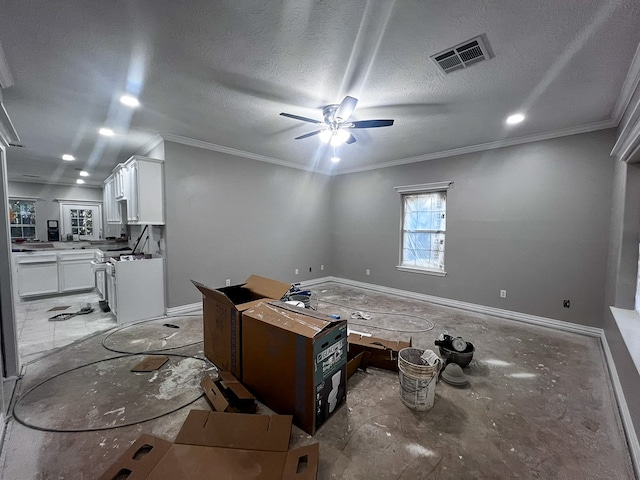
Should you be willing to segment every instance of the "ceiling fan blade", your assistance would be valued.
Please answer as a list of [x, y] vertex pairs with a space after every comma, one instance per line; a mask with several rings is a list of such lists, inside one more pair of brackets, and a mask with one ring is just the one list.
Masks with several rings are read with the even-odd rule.
[[387, 119], [385, 120], [368, 120], [351, 122], [350, 128], [370, 128], [381, 127], [392, 126], [395, 120]]
[[347, 139], [345, 143], [348, 144], [352, 144], [356, 142], [356, 140], [354, 136], [352, 135], [350, 135], [348, 139]]
[[338, 107], [334, 115], [334, 119], [340, 122], [344, 122], [349, 119], [356, 107], [358, 101], [355, 97], [346, 96]]
[[296, 140], [298, 139], [302, 139], [307, 138], [318, 134], [323, 130], [318, 130], [313, 132], [305, 134], [295, 138]]
[[282, 112], [280, 115], [283, 116], [295, 119], [302, 121], [316, 124], [320, 124], [324, 123], [324, 122], [296, 115]]

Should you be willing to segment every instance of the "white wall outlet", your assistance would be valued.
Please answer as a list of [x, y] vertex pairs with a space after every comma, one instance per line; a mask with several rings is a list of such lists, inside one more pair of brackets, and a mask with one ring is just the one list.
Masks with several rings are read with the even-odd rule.
[[299, 274], [299, 270], [297, 267], [295, 270], [295, 275], [298, 275]]
[[501, 298], [505, 298], [507, 297], [507, 293], [506, 290], [500, 290], [500, 296]]
[[230, 279], [226, 279], [225, 282], [226, 286], [230, 286], [231, 285], [231, 281]]
[[321, 264], [320, 269], [322, 272], [324, 270], [324, 266], [325, 265]]
[[366, 269], [366, 275], [369, 276], [370, 274], [370, 269]]

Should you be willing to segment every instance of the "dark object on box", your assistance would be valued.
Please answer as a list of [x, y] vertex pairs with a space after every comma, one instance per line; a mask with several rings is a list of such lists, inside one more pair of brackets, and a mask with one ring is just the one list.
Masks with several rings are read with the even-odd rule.
[[232, 375], [228, 372], [220, 372], [218, 379], [214, 381], [209, 375], [205, 375], [200, 384], [214, 409], [219, 412], [246, 413], [255, 413], [257, 409], [255, 397]]
[[195, 281], [190, 280], [203, 295], [203, 321], [204, 355], [215, 364], [219, 370], [231, 372], [238, 380], [242, 381], [242, 370], [241, 319], [242, 311], [255, 305], [266, 299], [280, 299], [290, 288], [290, 284], [281, 282], [252, 274], [243, 284], [216, 289], [213, 289]]
[[319, 455], [319, 444], [315, 444], [288, 450], [291, 427], [291, 416], [281, 416], [249, 415], [191, 410], [176, 438], [174, 443], [149, 435], [141, 435], [98, 480], [115, 480], [120, 478], [166, 480], [184, 479], [197, 480], [208, 480], [212, 478], [239, 479], [261, 479], [266, 480], [285, 479], [316, 480]]
[[243, 382], [265, 405], [278, 413], [293, 415], [294, 423], [308, 433], [313, 434], [346, 399], [346, 369], [347, 353], [345, 320], [334, 320], [306, 309], [279, 302], [268, 302], [243, 311], [243, 327], [242, 334], [243, 344], [252, 346], [243, 350]]
[[469, 365], [473, 358], [475, 348], [471, 342], [466, 342], [466, 348], [462, 351], [456, 351], [453, 345], [453, 341], [461, 338], [459, 337], [453, 337], [447, 334], [441, 336], [444, 340], [437, 340], [433, 343], [439, 347], [440, 356], [444, 359], [447, 364], [452, 362], [457, 364], [463, 368]]
[[349, 350], [350, 354], [356, 355], [361, 352], [368, 352], [370, 355], [368, 362], [361, 362], [361, 368], [365, 369], [369, 366], [398, 372], [397, 358], [398, 360], [398, 352], [404, 348], [412, 347], [411, 337], [408, 342], [382, 339], [374, 337], [369, 337], [351, 333], [348, 337]]

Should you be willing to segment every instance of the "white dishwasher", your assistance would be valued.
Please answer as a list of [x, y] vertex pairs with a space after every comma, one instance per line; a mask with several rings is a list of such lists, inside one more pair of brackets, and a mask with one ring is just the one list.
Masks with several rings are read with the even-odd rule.
[[107, 296], [110, 308], [116, 317], [118, 324], [126, 324], [165, 315], [164, 262], [164, 258], [158, 257], [127, 260], [122, 259], [132, 256], [125, 256], [110, 259], [107, 265]]

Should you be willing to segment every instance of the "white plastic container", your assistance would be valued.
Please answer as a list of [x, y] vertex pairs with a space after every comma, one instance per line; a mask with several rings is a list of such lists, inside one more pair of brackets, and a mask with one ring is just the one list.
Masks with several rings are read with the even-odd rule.
[[442, 365], [442, 361], [438, 358], [433, 365], [424, 365], [421, 357], [426, 351], [419, 349], [410, 347], [400, 350], [398, 357], [398, 362], [401, 400], [406, 406], [415, 410], [422, 411], [430, 410], [433, 407], [435, 398], [435, 388], [438, 375]]

